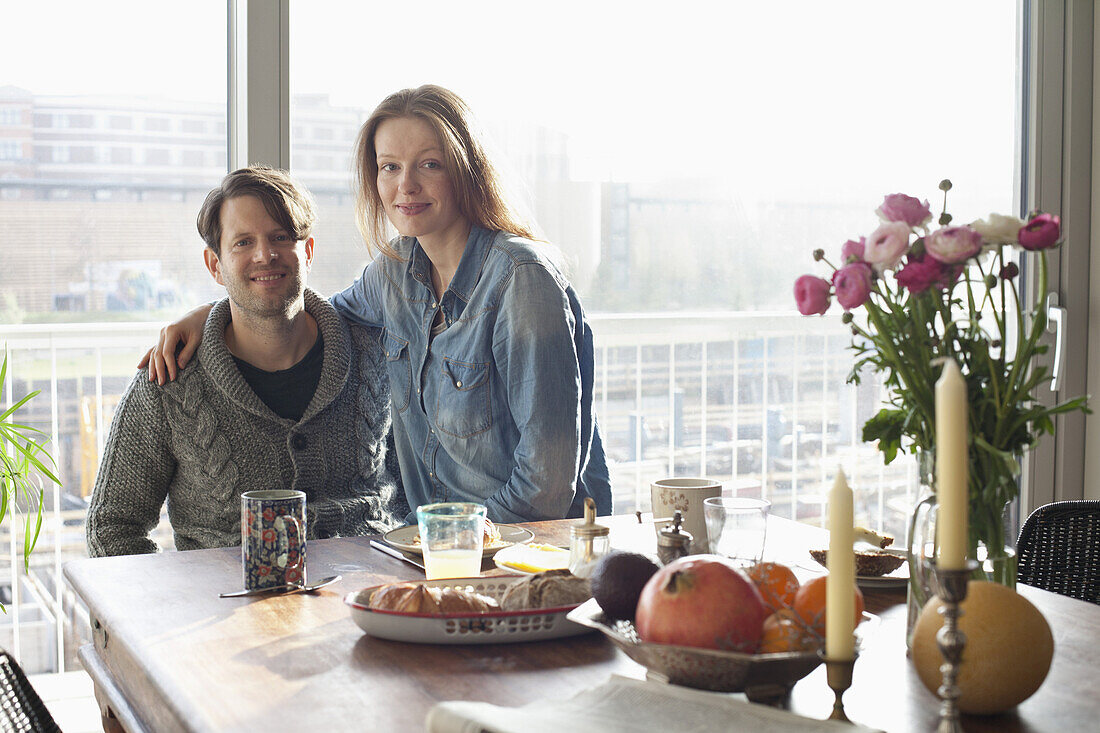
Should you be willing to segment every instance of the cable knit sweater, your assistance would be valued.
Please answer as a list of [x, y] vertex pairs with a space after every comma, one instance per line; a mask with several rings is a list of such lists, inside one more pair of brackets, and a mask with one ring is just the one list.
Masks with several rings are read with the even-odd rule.
[[199, 351], [175, 381], [159, 386], [139, 371], [119, 403], [102, 460], [87, 518], [87, 542], [90, 556], [145, 553], [159, 550], [147, 534], [156, 526], [165, 499], [178, 550], [240, 545], [240, 494], [253, 489], [293, 488], [306, 492], [308, 537], [319, 538], [384, 531], [399, 523], [408, 507], [399, 485], [390, 427], [389, 392], [377, 329], [346, 325], [327, 301], [308, 289], [305, 294], [306, 310], [315, 318], [324, 340], [323, 369], [313, 398], [299, 422], [278, 417], [260, 400], [243, 379], [225, 343], [224, 332], [231, 316], [228, 299], [220, 301], [209, 314]]

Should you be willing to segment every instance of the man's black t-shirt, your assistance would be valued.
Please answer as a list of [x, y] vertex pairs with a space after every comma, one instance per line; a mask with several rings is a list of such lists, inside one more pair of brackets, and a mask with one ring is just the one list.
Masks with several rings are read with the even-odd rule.
[[237, 366], [246, 382], [266, 406], [281, 418], [299, 421], [313, 396], [319, 382], [323, 364], [323, 339], [319, 330], [316, 342], [302, 360], [290, 368], [273, 372], [262, 370], [234, 356]]

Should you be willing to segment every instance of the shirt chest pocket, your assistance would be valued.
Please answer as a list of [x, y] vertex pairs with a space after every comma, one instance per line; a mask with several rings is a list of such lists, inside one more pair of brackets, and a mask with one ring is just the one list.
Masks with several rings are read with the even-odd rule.
[[441, 371], [436, 401], [436, 424], [439, 430], [457, 437], [469, 437], [488, 430], [492, 423], [490, 364], [464, 362], [449, 358], [444, 358]]
[[408, 342], [394, 335], [387, 329], [383, 334], [383, 349], [387, 362], [387, 374], [390, 382], [391, 396], [394, 406], [398, 412], [403, 412], [408, 408], [411, 395], [412, 373]]

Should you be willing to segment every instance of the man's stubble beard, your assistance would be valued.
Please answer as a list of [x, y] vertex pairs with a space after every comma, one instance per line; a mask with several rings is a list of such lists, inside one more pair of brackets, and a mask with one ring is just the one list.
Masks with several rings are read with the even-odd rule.
[[287, 272], [289, 292], [273, 293], [267, 298], [251, 291], [246, 284], [243, 288], [236, 282], [231, 286], [227, 283], [226, 288], [230, 299], [238, 313], [248, 319], [259, 322], [288, 322], [304, 310], [304, 299], [305, 281], [299, 272]]

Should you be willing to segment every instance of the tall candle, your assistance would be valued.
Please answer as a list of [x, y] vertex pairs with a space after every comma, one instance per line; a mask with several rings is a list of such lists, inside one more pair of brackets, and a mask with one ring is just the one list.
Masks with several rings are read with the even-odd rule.
[[958, 365], [954, 360], [946, 360], [935, 390], [936, 464], [936, 487], [938, 510], [936, 525], [938, 552], [937, 563], [943, 569], [961, 569], [965, 567], [968, 537], [968, 405], [966, 384]]
[[829, 659], [845, 661], [854, 659], [855, 587], [855, 567], [853, 517], [853, 494], [840, 467], [829, 495], [828, 523], [830, 534], [828, 561], [828, 577], [826, 585], [826, 654]]

